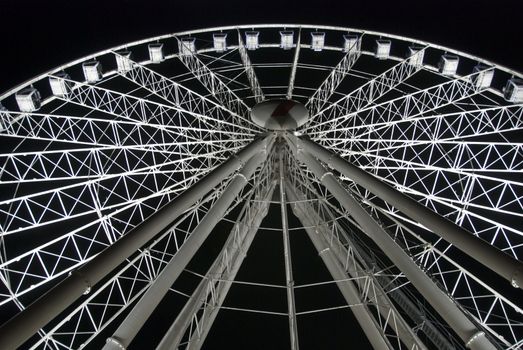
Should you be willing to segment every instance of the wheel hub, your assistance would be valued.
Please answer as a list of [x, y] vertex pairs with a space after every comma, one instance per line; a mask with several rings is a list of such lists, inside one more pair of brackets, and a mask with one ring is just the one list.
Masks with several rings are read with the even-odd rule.
[[251, 118], [253, 122], [262, 127], [271, 130], [292, 130], [306, 123], [309, 117], [309, 110], [301, 103], [293, 100], [283, 99], [270, 99], [256, 104], [252, 109], [251, 114]]

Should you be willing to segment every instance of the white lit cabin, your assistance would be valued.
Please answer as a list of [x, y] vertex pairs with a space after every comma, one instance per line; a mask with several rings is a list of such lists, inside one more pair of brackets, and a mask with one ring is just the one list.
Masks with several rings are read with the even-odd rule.
[[193, 55], [196, 51], [195, 42], [195, 38], [189, 37], [185, 37], [187, 38], [182, 38], [179, 42], [179, 51], [180, 55], [184, 56], [188, 56]]
[[360, 39], [358, 35], [354, 35], [348, 34], [343, 36], [344, 38], [344, 46], [343, 51], [347, 53], [350, 52], [356, 52], [360, 51], [360, 47], [361, 43]]
[[504, 92], [504, 96], [507, 101], [515, 103], [519, 103], [523, 102], [523, 80], [515, 78], [512, 78], [508, 80], [506, 85], [503, 91]]
[[311, 35], [311, 49], [317, 52], [319, 52], [323, 50], [325, 43], [325, 33], [323, 32], [312, 32]]
[[49, 82], [53, 95], [61, 97], [66, 96], [72, 91], [72, 86], [73, 84], [69, 81], [70, 77], [67, 73], [63, 72], [59, 72], [49, 77]]
[[23, 89], [16, 93], [15, 97], [20, 111], [23, 112], [33, 112], [39, 109], [41, 105], [41, 96], [38, 90], [32, 87], [28, 87]]
[[408, 48], [407, 55], [408, 60], [410, 65], [416, 66], [418, 67], [423, 65], [424, 56], [424, 52], [423, 47], [415, 45], [413, 45]]
[[127, 50], [122, 50], [124, 51], [120, 51], [116, 52], [115, 59], [116, 57], [117, 68], [118, 72], [126, 72], [133, 69], [133, 66], [131, 58], [131, 52]]
[[294, 44], [293, 41], [294, 35], [293, 31], [282, 31], [280, 32], [281, 38], [280, 48], [287, 50], [292, 49]]
[[493, 79], [494, 73], [494, 69], [486, 65], [482, 64], [477, 64], [473, 69], [473, 73], [477, 74], [473, 76], [473, 80], [477, 88], [478, 88], [482, 89], [490, 87]]
[[459, 57], [455, 55], [445, 54], [443, 55], [442, 55], [438, 65], [439, 71], [441, 73], [444, 75], [452, 75], [456, 74], [458, 68], [459, 62]]
[[102, 69], [101, 65], [99, 61], [94, 60], [92, 61], [84, 62], [82, 65], [83, 72], [85, 78], [88, 83], [95, 83], [101, 80], [103, 76], [102, 73]]
[[213, 41], [214, 49], [218, 52], [225, 52], [227, 49], [227, 44], [226, 42], [227, 34], [221, 33], [215, 33], [217, 34], [213, 34]]
[[165, 59], [163, 49], [163, 44], [161, 43], [153, 43], [148, 45], [149, 57], [151, 62], [154, 63], [160, 63]]
[[247, 31], [245, 34], [245, 46], [247, 50], [255, 50], [259, 48], [259, 32], [257, 31]]
[[379, 59], [384, 60], [388, 58], [390, 54], [391, 44], [391, 40], [379, 39], [376, 42], [375, 53], [375, 57]]

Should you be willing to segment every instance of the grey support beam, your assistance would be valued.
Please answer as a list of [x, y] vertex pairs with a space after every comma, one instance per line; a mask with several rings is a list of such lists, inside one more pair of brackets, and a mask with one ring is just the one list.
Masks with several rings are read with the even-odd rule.
[[298, 35], [295, 52], [289, 81], [287, 95], [287, 99], [292, 99], [294, 86], [296, 72], [299, 56], [301, 45], [301, 29], [300, 27], [298, 34]]
[[[381, 315], [381, 320], [389, 319], [391, 314], [393, 315], [393, 321], [389, 321], [391, 327], [399, 338], [408, 349], [415, 350], [426, 350], [427, 348], [411, 328], [390, 300], [389, 296], [382, 287], [382, 285], [388, 285], [391, 281], [387, 279], [386, 283], [379, 283], [379, 277], [371, 273], [366, 260], [364, 258], [361, 250], [337, 222], [329, 208], [323, 203], [319, 197], [315, 197], [323, 207], [326, 217], [322, 218], [317, 210], [306, 200], [306, 196], [293, 186], [294, 195], [300, 200], [294, 203], [294, 212], [304, 217], [303, 222], [307, 227], [315, 227], [314, 233], [320, 236], [328, 245], [328, 249], [337, 259], [337, 264], [346, 271], [345, 277], [356, 279], [356, 283], [361, 291], [365, 287], [365, 283], [359, 282], [363, 276], [371, 279], [373, 293], [369, 292], [363, 301], [374, 303]], [[343, 236], [346, 241], [345, 245], [331, 232], [331, 228], [327, 224], [325, 220], [332, 222]], [[288, 182], [287, 187], [293, 187]], [[350, 251], [353, 256], [349, 259]], [[346, 262], [350, 260], [350, 265]]]
[[218, 199], [186, 240], [181, 247], [158, 276], [110, 338], [108, 338], [103, 350], [118, 350], [125, 349], [131, 342], [160, 302], [169, 289], [179, 276], [203, 243], [207, 238], [215, 226], [222, 218], [226, 211], [254, 173], [258, 167], [267, 157], [267, 152], [259, 152], [248, 160], [239, 173], [235, 174], [229, 184]]
[[408, 196], [390, 186], [319, 145], [307, 139], [303, 138], [298, 141], [298, 147], [302, 147], [305, 151], [311, 154], [346, 176], [378, 197], [387, 202], [414, 220], [420, 223], [477, 261], [511, 282], [512, 286], [519, 288], [523, 288], [523, 262], [517, 260], [511, 256], [499, 250], [490, 244], [422, 205]]
[[255, 99], [256, 103], [262, 102], [265, 98], [263, 91], [260, 85], [257, 77], [251, 62], [246, 48], [245, 47], [243, 40], [241, 36], [241, 33], [238, 29], [238, 50], [249, 82]]
[[[313, 228], [315, 224], [308, 215], [308, 213], [303, 211], [298, 204], [292, 206], [295, 215], [301, 222], [318, 253], [331, 275], [335, 280], [344, 281], [336, 283], [347, 304], [352, 305], [351, 310], [361, 327], [367, 338], [375, 350], [382, 350], [389, 349], [389, 343], [380, 330], [376, 322], [367, 306], [361, 299], [358, 290], [353, 281], [348, 280], [344, 268], [338, 262], [336, 257], [333, 252], [329, 249], [329, 245]], [[286, 187], [286, 192], [290, 201], [297, 203], [299, 200], [291, 185]]]
[[283, 161], [285, 149], [280, 146], [279, 163], [279, 180], [280, 202], [284, 252], [286, 280], [286, 285], [288, 310], [290, 337], [291, 350], [299, 350], [299, 341], [296, 316], [296, 312], [294, 290], [294, 284], [292, 268], [292, 261], [288, 225], [288, 221], [287, 204], [285, 188], [286, 187], [285, 183], [284, 161]]
[[158, 234], [164, 230], [180, 215], [189, 208], [198, 200], [225, 179], [245, 162], [272, 143], [274, 136], [270, 135], [262, 139], [257, 139], [203, 178], [196, 184], [180, 195], [167, 205], [134, 229], [118, 240], [80, 268], [73, 272], [69, 276], [6, 323], [0, 329], [0, 349], [16, 349], [84, 294], [88, 294], [97, 283], [135, 252]]
[[[253, 219], [253, 225], [249, 227], [249, 230], [243, 244], [241, 251], [232, 265], [230, 278], [222, 283], [223, 287], [216, 291], [217, 297], [216, 296], [217, 301], [215, 305], [211, 305], [207, 304], [205, 309], [207, 320], [200, 333], [194, 332], [191, 338], [189, 346], [186, 350], [199, 350], [202, 346], [211, 327], [225, 299], [226, 295], [232, 284], [232, 281], [235, 277], [245, 256], [248, 249], [253, 241], [264, 216], [267, 214], [270, 202], [265, 202], [261, 214], [254, 218]], [[270, 188], [269, 193], [264, 199], [268, 201], [272, 198], [272, 194], [274, 190], [274, 187]]]
[[458, 335], [467, 347], [474, 350], [495, 350], [496, 348], [481, 330], [466, 316], [458, 305], [444, 292], [421, 269], [401, 248], [347, 191], [336, 179], [333, 174], [327, 171], [313, 156], [306, 152], [301, 148], [297, 148], [297, 157], [307, 165], [309, 169], [334, 196], [360, 226], [364, 233], [368, 235], [405, 275], [414, 286]]
[[[247, 204], [244, 216], [233, 228], [221, 252], [207, 272], [206, 276], [199, 284], [155, 350], [173, 350], [177, 349], [195, 314], [203, 307], [202, 324], [199, 325], [199, 332], [193, 330], [188, 349], [199, 349], [203, 343], [231, 286], [261, 223], [268, 211], [269, 201], [272, 197], [275, 185], [274, 180], [267, 189], [252, 202]], [[216, 276], [220, 276], [215, 289], [215, 303], [206, 303], [210, 291], [208, 287]], [[224, 267], [224, 259], [229, 259], [229, 263], [225, 264], [228, 268]]]

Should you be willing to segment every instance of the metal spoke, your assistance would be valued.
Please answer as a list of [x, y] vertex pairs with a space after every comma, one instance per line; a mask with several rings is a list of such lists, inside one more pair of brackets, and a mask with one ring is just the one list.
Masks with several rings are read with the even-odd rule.
[[[184, 135], [177, 130], [183, 130], [187, 133], [187, 137], [191, 137], [191, 130], [202, 131], [209, 130], [201, 124], [207, 124], [217, 130], [223, 130], [227, 132], [244, 132], [249, 133], [251, 129], [240, 125], [236, 125], [227, 120], [217, 120], [206, 115], [187, 111], [182, 109], [139, 98], [126, 94], [69, 80], [66, 81], [76, 84], [71, 94], [61, 98], [65, 101], [68, 101], [119, 117], [137, 122], [155, 126], [164, 129], [168, 132], [176, 133], [178, 131], [177, 135]], [[202, 133], [194, 135], [195, 139], [202, 138]]]
[[[344, 115], [361, 110], [373, 104], [377, 100], [384, 95], [406, 80], [421, 69], [422, 65], [412, 63], [410, 55], [391, 68], [379, 75], [378, 75], [344, 97], [323, 109], [319, 106], [312, 110], [310, 122], [313, 122], [316, 117], [324, 114], [330, 110], [336, 110], [337, 115]], [[329, 76], [330, 80], [334, 80], [335, 74], [338, 75], [337, 70], [342, 67], [342, 73], [344, 75], [343, 71], [347, 71], [351, 68], [343, 69], [342, 66], [331, 72], [332, 78]], [[417, 52], [413, 55], [423, 55], [426, 49], [426, 47]], [[322, 98], [322, 105], [328, 101], [328, 98]], [[349, 64], [342, 61], [339, 66]], [[344, 59], [350, 57], [351, 50]], [[330, 96], [335, 89], [334, 87], [328, 96]], [[328, 79], [323, 83], [327, 86]], [[341, 79], [337, 84], [333, 84], [333, 86], [338, 86]], [[352, 54], [356, 56], [359, 50]]]
[[300, 29], [299, 27], [297, 40], [295, 46], [295, 51], [289, 80], [287, 91], [287, 96], [286, 94], [287, 99], [292, 99], [294, 87], [296, 72], [298, 64], [299, 57], [301, 45], [301, 27]]
[[472, 81], [480, 72], [457, 78], [450, 81], [405, 95], [400, 97], [371, 106], [362, 108], [361, 110], [344, 114], [343, 111], [338, 111], [335, 105], [327, 111], [331, 114], [327, 115], [324, 113], [320, 114], [322, 119], [313, 127], [312, 126], [310, 131], [326, 130], [324, 128], [335, 129], [342, 125], [358, 124], [371, 125], [378, 123], [386, 123], [398, 120], [411, 119], [415, 117], [442, 107], [457, 101], [467, 98], [481, 91]]
[[309, 99], [306, 104], [309, 109], [311, 116], [309, 123], [312, 121], [331, 97], [341, 82], [349, 72], [361, 54], [361, 38], [360, 36], [348, 50], [348, 51], [339, 63], [333, 68], [331, 72]]
[[[105, 174], [101, 177], [96, 179], [89, 179], [80, 183], [57, 187], [53, 189], [17, 197], [0, 202], [2, 219], [1, 235], [8, 235], [39, 226], [96, 212], [97, 208], [102, 211], [115, 205], [119, 205], [123, 202], [134, 200], [162, 189], [166, 186], [182, 181], [188, 169], [184, 166], [187, 161], [198, 160], [194, 155], [189, 157], [156, 164], [148, 164], [129, 171], [112, 174]], [[162, 171], [162, 169], [171, 165], [175, 166], [175, 170]], [[212, 166], [224, 159], [215, 156]], [[195, 169], [202, 174], [209, 170], [199, 167]], [[33, 213], [30, 217], [24, 217], [27, 212]], [[219, 156], [221, 152], [208, 155]], [[125, 190], [119, 190], [122, 185]], [[205, 159], [203, 153], [200, 158]]]
[[161, 97], [175, 106], [186, 112], [204, 120], [211, 120], [218, 125], [227, 121], [232, 130], [237, 126], [246, 126], [256, 130], [257, 126], [243, 116], [233, 112], [218, 104], [190, 90], [170, 79], [135, 61], [129, 60], [132, 65], [132, 69], [119, 72], [124, 77], [144, 88]]
[[[179, 54], [178, 58], [194, 76], [219, 102], [233, 114], [236, 114], [246, 118], [249, 116], [250, 109], [226, 84], [222, 82], [214, 72], [198, 58], [196, 54]], [[181, 48], [185, 45], [181, 40], [177, 38], [178, 43]]]
[[[3, 184], [43, 181], [91, 179], [117, 173], [118, 174], [141, 171], [152, 163], [156, 165], [169, 164], [169, 159], [183, 157], [188, 164], [190, 159], [196, 159], [193, 155], [195, 147], [207, 144], [229, 146], [229, 141], [196, 141], [165, 144], [144, 145], [140, 147], [132, 146], [106, 146], [98, 148], [88, 148], [54, 151], [26, 152], [0, 154], [0, 168], [1, 180]], [[179, 171], [192, 172], [198, 170], [188, 165]]]
[[239, 41], [238, 49], [243, 65], [245, 68], [245, 73], [248, 79], [251, 86], [251, 89], [253, 93], [255, 101], [258, 103], [264, 100], [265, 98], [263, 91], [258, 81], [257, 77], [246, 49], [241, 35], [240, 31], [238, 31], [238, 43]]
[[523, 107], [521, 104], [513, 105], [471, 110], [461, 112], [445, 113], [429, 115], [421, 115], [404, 119], [393, 120], [386, 122], [380, 122], [372, 124], [366, 124], [347, 126], [342, 128], [311, 132], [310, 135], [318, 136], [321, 135], [323, 139], [328, 139], [336, 132], [341, 132], [354, 133], [358, 137], [362, 137], [367, 135], [391, 133], [399, 139], [406, 137], [405, 128], [412, 128], [419, 133], [409, 137], [409, 140], [423, 139], [435, 141], [440, 140], [450, 140], [501, 133], [509, 131], [518, 130], [522, 128], [521, 116], [523, 111]]

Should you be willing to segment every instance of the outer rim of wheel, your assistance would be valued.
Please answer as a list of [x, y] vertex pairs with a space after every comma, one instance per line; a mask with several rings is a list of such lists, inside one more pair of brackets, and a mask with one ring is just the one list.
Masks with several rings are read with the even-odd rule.
[[176, 36], [213, 32], [225, 30], [240, 29], [273, 28], [301, 28], [330, 30], [344, 32], [365, 33], [403, 41], [415, 44], [422, 44], [451, 53], [474, 60], [480, 63], [495, 67], [497, 69], [518, 77], [523, 79], [523, 74], [512, 69], [481, 58], [477, 56], [445, 46], [431, 43], [409, 37], [385, 33], [386, 32], [372, 31], [349, 27], [319, 25], [303, 24], [262, 24], [231, 26], [225, 26], [197, 29], [161, 35], [135, 41], [112, 47], [77, 59], [64, 64], [41, 74], [20, 84], [0, 95], [0, 102], [9, 96], [13, 95], [20, 90], [50, 75], [61, 71], [65, 69], [97, 57], [110, 52], [148, 43], [159, 40], [172, 38]]

